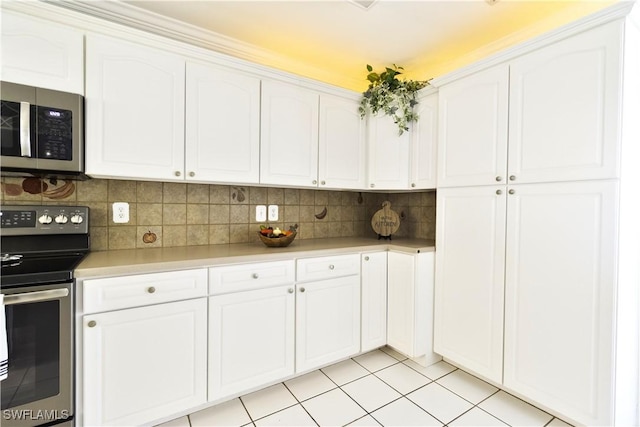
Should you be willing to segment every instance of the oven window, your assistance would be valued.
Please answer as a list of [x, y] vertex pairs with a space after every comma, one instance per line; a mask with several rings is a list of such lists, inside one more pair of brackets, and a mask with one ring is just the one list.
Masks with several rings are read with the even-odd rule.
[[5, 306], [8, 347], [8, 358], [9, 362], [8, 377], [2, 381], [1, 410], [11, 408], [57, 395], [60, 389], [60, 300], [21, 304]]

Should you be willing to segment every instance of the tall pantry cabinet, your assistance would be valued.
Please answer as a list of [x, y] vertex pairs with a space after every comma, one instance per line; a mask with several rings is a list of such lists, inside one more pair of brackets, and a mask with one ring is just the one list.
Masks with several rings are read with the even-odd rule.
[[640, 127], [637, 118], [640, 111], [640, 49], [637, 10], [625, 7], [547, 35], [526, 52], [517, 51], [508, 62], [493, 63], [474, 73], [438, 79], [440, 107], [436, 244], [435, 327], [434, 349], [447, 359], [572, 422], [587, 425], [638, 425], [638, 324], [640, 273], [637, 265], [640, 258], [640, 204], [637, 195]]

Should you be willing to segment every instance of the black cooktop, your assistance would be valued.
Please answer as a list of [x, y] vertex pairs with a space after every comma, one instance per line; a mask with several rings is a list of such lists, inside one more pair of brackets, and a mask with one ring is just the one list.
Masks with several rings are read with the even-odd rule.
[[73, 271], [89, 251], [88, 215], [89, 211], [87, 207], [65, 206], [9, 206], [4, 205], [1, 209], [0, 249], [1, 253], [0, 286], [9, 287], [59, 283], [73, 280]]
[[74, 253], [76, 254], [58, 255], [30, 256], [17, 260], [13, 260], [3, 261], [0, 273], [0, 282], [2, 287], [8, 287], [29, 285], [36, 284], [55, 283], [73, 280], [73, 271], [84, 257], [85, 253]]

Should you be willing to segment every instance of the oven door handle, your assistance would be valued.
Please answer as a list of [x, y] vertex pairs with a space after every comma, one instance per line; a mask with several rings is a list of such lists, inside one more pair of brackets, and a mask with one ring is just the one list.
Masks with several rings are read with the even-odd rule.
[[30, 118], [30, 104], [27, 102], [20, 102], [20, 139], [21, 157], [32, 157], [31, 148], [31, 136], [30, 131], [31, 127]]
[[56, 289], [15, 294], [4, 295], [4, 305], [12, 305], [16, 304], [37, 302], [51, 300], [66, 297], [69, 295], [69, 290], [65, 288]]

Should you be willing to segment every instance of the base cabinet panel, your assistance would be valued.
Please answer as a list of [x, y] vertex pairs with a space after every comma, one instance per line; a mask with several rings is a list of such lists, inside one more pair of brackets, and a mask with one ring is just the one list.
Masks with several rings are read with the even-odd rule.
[[294, 373], [294, 342], [295, 298], [293, 285], [209, 297], [209, 400], [215, 400], [286, 377]]
[[390, 251], [388, 255], [388, 308], [387, 341], [389, 346], [412, 358], [426, 356], [426, 360], [437, 360], [433, 352], [433, 310], [434, 256], [433, 252], [429, 253], [409, 254]]
[[296, 372], [303, 372], [341, 359], [358, 353], [360, 349], [360, 277], [357, 275], [306, 283], [297, 285], [296, 308]]
[[362, 313], [361, 342], [361, 351], [364, 352], [384, 346], [387, 342], [387, 252], [379, 252], [375, 253], [367, 253], [362, 255], [361, 280], [361, 307]]
[[206, 298], [190, 300], [84, 316], [83, 321], [83, 426], [125, 426], [149, 424], [154, 421], [205, 403], [206, 399], [207, 303]]

